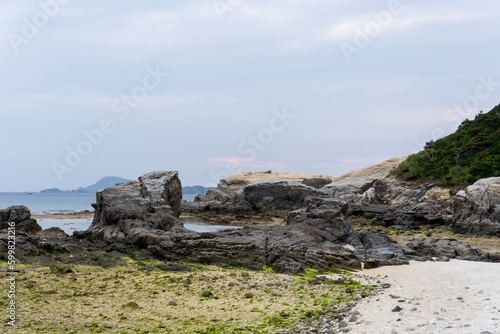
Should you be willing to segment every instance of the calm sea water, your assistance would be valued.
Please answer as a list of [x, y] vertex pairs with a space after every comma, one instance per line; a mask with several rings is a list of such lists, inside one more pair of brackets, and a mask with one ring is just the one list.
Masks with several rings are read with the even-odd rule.
[[33, 193], [29, 195], [26, 193], [0, 193], [0, 208], [4, 209], [10, 206], [17, 205], [24, 205], [29, 208], [33, 215], [53, 213], [61, 213], [78, 212], [88, 210], [92, 211], [94, 210], [91, 204], [95, 202], [95, 193], [59, 193], [53, 194], [47, 193]]
[[[65, 231], [68, 235], [72, 235], [73, 231], [82, 231], [87, 230], [90, 226], [92, 222], [92, 218], [76, 219], [60, 219], [44, 218], [42, 219], [37, 219], [37, 221], [44, 230], [51, 227], [58, 227]], [[183, 223], [185, 228], [194, 231], [201, 233], [204, 232], [213, 232], [227, 229], [242, 228], [237, 226], [228, 226], [212, 225], [204, 224], [202, 221], [190, 219], [181, 219]]]
[[[29, 208], [33, 215], [56, 213], [64, 213], [79, 212], [87, 210], [93, 211], [91, 204], [95, 202], [95, 194], [87, 193], [59, 193], [55, 194], [35, 193], [30, 194], [24, 193], [0, 193], [0, 210], [15, 205], [24, 205]], [[61, 219], [43, 218], [37, 220], [43, 230], [52, 227], [59, 227], [70, 235], [75, 231], [87, 230], [93, 220], [91, 218], [79, 219]], [[211, 232], [231, 228], [241, 228], [236, 226], [228, 226], [208, 225], [199, 220], [188, 219], [183, 221], [184, 225], [187, 229], [199, 232]], [[195, 195], [183, 195], [183, 199], [193, 202]]]
[[[26, 193], [0, 193], [0, 209], [4, 209], [10, 206], [17, 205], [24, 205], [29, 208], [33, 215], [56, 213], [62, 213], [79, 212], [87, 210], [93, 211], [94, 210], [91, 204], [94, 203], [96, 198], [94, 193], [57, 193], [53, 194], [47, 193], [33, 193], [30, 195]], [[183, 199], [189, 201], [193, 201], [195, 195], [183, 195]]]

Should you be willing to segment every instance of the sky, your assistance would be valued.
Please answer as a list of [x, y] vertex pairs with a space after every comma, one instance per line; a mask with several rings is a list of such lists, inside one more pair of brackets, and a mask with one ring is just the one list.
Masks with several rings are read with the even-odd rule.
[[500, 27], [500, 1], [466, 1], [456, 0], [430, 1], [392, 0], [388, 1], [268, 0], [118, 1], [72, 0], [0, 1], [0, 191], [37, 191], [47, 188], [73, 189], [90, 185], [106, 175], [133, 179], [155, 170], [178, 170], [183, 185], [215, 186], [221, 178], [238, 172], [274, 170], [325, 174], [335, 176], [394, 157], [406, 156], [422, 149], [426, 142], [453, 133], [463, 120], [473, 118], [480, 111], [488, 111], [500, 103], [500, 47], [498, 42]]

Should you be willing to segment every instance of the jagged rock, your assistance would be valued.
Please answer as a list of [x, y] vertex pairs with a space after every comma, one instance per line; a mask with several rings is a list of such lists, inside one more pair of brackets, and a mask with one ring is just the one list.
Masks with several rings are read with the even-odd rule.
[[[31, 237], [27, 234], [23, 232], [16, 231], [15, 237], [16, 235], [15, 244], [16, 242], [15, 256], [16, 264], [25, 259], [26, 257], [34, 255], [38, 255], [40, 252], [37, 246], [37, 242]], [[4, 261], [8, 261], [8, 250], [9, 240], [8, 236], [13, 234], [9, 234], [7, 230], [0, 230], [0, 259]]]
[[42, 230], [42, 229], [35, 219], [32, 219], [30, 210], [25, 206], [11, 206], [6, 209], [0, 210], [0, 230], [9, 228], [9, 222], [15, 222], [15, 231], [21, 231], [30, 234], [35, 234]]
[[306, 174], [279, 172], [249, 172], [234, 175], [220, 181], [218, 188], [208, 191], [206, 195], [197, 195], [193, 202], [182, 203], [182, 209], [187, 212], [194, 212], [211, 211], [219, 213], [251, 213], [257, 211], [288, 211], [297, 209], [303, 206], [305, 198], [312, 195], [316, 196], [327, 197], [328, 193], [317, 188], [331, 181], [331, 177], [318, 174]]
[[324, 192], [315, 188], [297, 182], [289, 181], [257, 181], [246, 186], [243, 190], [246, 199], [254, 210], [268, 210], [289, 211], [298, 209], [304, 207], [306, 204], [306, 198], [313, 196], [318, 197], [327, 197], [328, 195]]
[[[104, 240], [124, 243], [130, 240], [134, 243], [140, 243], [149, 244], [146, 240], [140, 238], [151, 231], [166, 231], [180, 223], [176, 219], [180, 214], [180, 203], [182, 196], [182, 187], [177, 172], [152, 172], [141, 177], [137, 180], [119, 184], [96, 193], [95, 213], [93, 221], [87, 233], [95, 236], [99, 236]], [[73, 232], [77, 236], [84, 236], [87, 232]]]
[[454, 221], [452, 226], [457, 232], [483, 235], [500, 236], [500, 177], [492, 177], [479, 180], [464, 190], [459, 191], [453, 199]]
[[252, 211], [251, 204], [246, 200], [242, 190], [234, 191], [224, 188], [216, 188], [208, 191], [206, 195], [202, 195], [200, 194], [195, 197], [193, 202], [182, 203], [182, 210], [186, 212], [200, 212], [205, 211], [237, 213], [240, 212], [248, 212]]
[[21, 205], [17, 206], [13, 206], [9, 207], [6, 209], [0, 210], [0, 222], [20, 222], [28, 219], [31, 217], [31, 213], [29, 209], [25, 206]]
[[[114, 186], [98, 193], [95, 218], [90, 228], [86, 232], [74, 233], [80, 237], [117, 243], [130, 244], [146, 248], [152, 253], [167, 260], [186, 260], [204, 263], [222, 263], [259, 269], [268, 264], [278, 271], [296, 272], [308, 267], [321, 269], [336, 268], [361, 268], [361, 263], [370, 260], [382, 265], [408, 263], [404, 252], [397, 249], [397, 245], [371, 234], [359, 234], [353, 231], [345, 216], [348, 210], [346, 203], [335, 199], [317, 196], [325, 196], [320, 190], [291, 181], [259, 181], [245, 187], [240, 193], [245, 195], [252, 208], [261, 209], [269, 197], [274, 209], [303, 208], [290, 214], [287, 226], [265, 227], [247, 227], [240, 229], [221, 231], [214, 233], [197, 233], [185, 229], [180, 221], [174, 217], [172, 210], [161, 201], [151, 199], [161, 198], [175, 207], [178, 203], [172, 203], [175, 199], [156, 195], [144, 197], [142, 181], [146, 176], [135, 181]], [[177, 172], [165, 172], [176, 177], [157, 177], [149, 189], [175, 188], [164, 183], [174, 182], [177, 176]], [[221, 199], [226, 199], [224, 190], [218, 189], [217, 195]], [[353, 245], [349, 245], [348, 240], [352, 241]]]

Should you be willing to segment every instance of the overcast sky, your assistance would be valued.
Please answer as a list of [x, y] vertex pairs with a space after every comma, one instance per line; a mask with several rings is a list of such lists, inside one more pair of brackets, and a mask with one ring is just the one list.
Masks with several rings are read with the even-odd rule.
[[183, 185], [215, 185], [220, 178], [238, 171], [275, 170], [328, 174], [334, 176], [390, 158], [415, 153], [430, 139], [436, 139], [455, 131], [461, 121], [500, 103], [500, 1], [432, 1], [228, 0], [178, 1], [76, 0], [7, 1], [0, 0], [0, 154], [1, 158], [0, 191], [36, 191], [51, 187], [70, 189], [95, 183], [101, 177], [111, 175], [133, 179], [153, 170], [179, 170]]

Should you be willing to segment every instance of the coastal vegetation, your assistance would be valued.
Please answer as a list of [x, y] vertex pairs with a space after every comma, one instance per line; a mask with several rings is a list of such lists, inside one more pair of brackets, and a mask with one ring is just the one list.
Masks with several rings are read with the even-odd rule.
[[409, 156], [407, 160], [401, 163], [394, 172], [396, 176], [404, 180], [413, 181], [436, 181], [441, 186], [453, 187], [459, 185], [468, 185], [481, 178], [500, 176], [500, 104], [487, 113], [479, 113], [474, 120], [464, 120], [456, 132], [438, 140], [428, 142], [423, 151]]

